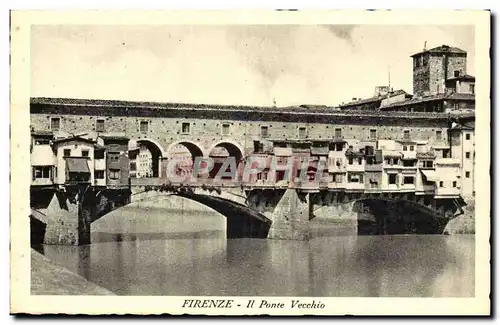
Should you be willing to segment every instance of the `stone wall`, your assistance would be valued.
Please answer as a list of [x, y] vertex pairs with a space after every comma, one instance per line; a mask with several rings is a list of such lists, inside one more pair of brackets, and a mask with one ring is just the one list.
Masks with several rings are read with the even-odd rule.
[[459, 216], [448, 223], [445, 229], [445, 233], [450, 234], [475, 234], [475, 199], [470, 199], [472, 200], [467, 201], [467, 205], [464, 209], [464, 214]]
[[[370, 139], [370, 129], [376, 129], [378, 139], [402, 140], [404, 136], [404, 131], [408, 130], [412, 139], [417, 139], [435, 141], [436, 130], [440, 130], [446, 135], [447, 123], [445, 119], [425, 120], [388, 120], [381, 124], [379, 120], [373, 120], [373, 124], [369, 124], [364, 120], [357, 123], [355, 119], [336, 124], [328, 123], [303, 123], [284, 121], [231, 121], [216, 118], [208, 119], [193, 118], [135, 117], [107, 116], [105, 120], [105, 131], [109, 133], [120, 133], [135, 140], [140, 139], [147, 139], [157, 143], [165, 153], [175, 144], [184, 141], [188, 141], [199, 147], [207, 157], [212, 148], [219, 143], [224, 142], [230, 143], [249, 154], [253, 151], [253, 141], [261, 139], [261, 128], [266, 125], [268, 129], [268, 138], [277, 139], [291, 139], [298, 138], [298, 127], [307, 127], [307, 138], [314, 139], [330, 139], [334, 137], [336, 128], [340, 128], [344, 139], [366, 140]], [[95, 126], [97, 119], [102, 117], [87, 115], [75, 115], [31, 114], [31, 126], [38, 131], [50, 131], [50, 118], [55, 117], [61, 117], [61, 130], [74, 133], [87, 132], [95, 132]], [[149, 122], [147, 132], [140, 132], [139, 123], [145, 119]], [[182, 123], [190, 123], [190, 132], [186, 134], [181, 133]], [[222, 134], [222, 124], [230, 124], [229, 134]]]

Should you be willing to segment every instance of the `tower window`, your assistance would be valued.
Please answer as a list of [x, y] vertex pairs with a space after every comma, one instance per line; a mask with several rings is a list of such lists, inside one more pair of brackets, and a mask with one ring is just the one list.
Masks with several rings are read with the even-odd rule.
[[105, 124], [104, 126], [105, 120], [101, 119], [98, 119], [96, 122], [96, 132], [104, 132], [105, 130]]
[[306, 127], [299, 127], [298, 130], [298, 134], [299, 138], [305, 138], [307, 134], [306, 129]]
[[433, 168], [433, 161], [422, 161], [422, 167], [425, 168]]
[[51, 122], [50, 126], [51, 130], [56, 131], [58, 131], [60, 128], [60, 123], [61, 119], [58, 117], [54, 117], [56, 118], [51, 118]]
[[465, 176], [466, 178], [470, 178], [470, 171], [466, 171]]
[[108, 174], [109, 178], [110, 179], [111, 179], [115, 180], [120, 178], [120, 169], [110, 169]]
[[190, 123], [188, 122], [183, 122], [182, 125], [181, 130], [183, 134], [189, 134], [190, 132]]
[[96, 150], [94, 153], [94, 159], [104, 159], [105, 155], [104, 154], [104, 150]]
[[230, 124], [226, 123], [225, 123], [223, 124], [222, 125], [222, 135], [229, 135], [230, 131]]
[[414, 182], [415, 178], [412, 176], [405, 176], [403, 179], [403, 183], [406, 184], [414, 184]]
[[143, 133], [147, 133], [148, 131], [149, 125], [148, 121], [141, 121], [140, 124], [140, 132]]
[[268, 130], [268, 126], [261, 126], [261, 137], [264, 138], [268, 137], [269, 135]]
[[455, 70], [454, 73], [454, 77], [460, 77], [460, 71], [459, 70]]
[[377, 133], [376, 129], [370, 129], [370, 140], [376, 140], [377, 137]]
[[389, 174], [388, 177], [389, 175], [389, 180], [388, 178], [389, 184], [393, 185], [396, 184], [396, 180], [397, 176], [396, 174]]

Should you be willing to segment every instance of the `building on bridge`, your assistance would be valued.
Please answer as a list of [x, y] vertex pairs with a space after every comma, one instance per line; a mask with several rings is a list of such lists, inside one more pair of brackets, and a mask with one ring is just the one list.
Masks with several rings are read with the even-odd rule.
[[55, 171], [56, 162], [53, 148], [51, 143], [53, 136], [52, 132], [48, 131], [31, 131], [31, 156], [30, 156], [32, 171], [32, 185], [37, 186], [52, 186], [54, 183], [54, 179], [56, 176], [56, 169]]
[[139, 178], [146, 178], [153, 177], [153, 157], [152, 153], [149, 148], [145, 145], [141, 144], [139, 148], [139, 151], [136, 160], [137, 170], [136, 174], [138, 179]]
[[451, 113], [475, 109], [475, 77], [467, 74], [467, 52], [459, 48], [443, 45], [433, 48], [424, 50], [411, 56], [413, 60], [413, 96], [402, 90], [394, 91], [387, 86], [383, 87], [376, 87], [375, 95], [370, 98], [354, 98], [351, 102], [339, 105], [340, 110], [400, 111], [413, 112], [434, 112]]
[[[415, 54], [413, 71], [415, 93], [412, 99], [404, 92], [392, 92], [388, 87], [376, 89], [377, 105], [368, 109], [338, 109], [326, 106], [269, 107], [229, 106], [198, 104], [125, 102], [121, 101], [43, 98], [32, 98], [31, 103], [33, 185], [60, 183], [59, 158], [50, 158], [51, 146], [45, 143], [59, 131], [84, 132], [95, 130], [105, 149], [106, 169], [103, 176], [101, 159], [103, 151], [94, 145], [94, 158], [87, 158], [87, 163], [95, 159], [95, 165], [89, 168], [92, 184], [102, 184], [102, 176], [110, 187], [113, 182], [125, 186], [125, 181], [116, 181], [116, 176], [123, 180], [127, 174], [132, 178], [153, 178], [152, 182], [166, 181], [166, 168], [170, 159], [181, 156], [187, 162], [184, 171], [195, 157], [214, 158], [217, 171], [226, 157], [233, 157], [238, 163], [238, 172], [243, 162], [253, 158], [264, 162], [266, 168], [251, 176], [248, 181], [256, 186], [289, 186], [290, 182], [286, 179], [287, 158], [296, 157], [294, 178], [300, 176], [299, 166], [304, 159], [310, 160], [310, 165], [305, 172], [308, 176], [294, 185], [311, 186], [303, 181], [316, 174], [321, 164], [327, 165], [318, 185], [332, 190], [367, 191], [413, 191], [427, 194], [432, 186], [440, 187], [442, 174], [436, 168], [453, 171], [450, 175], [455, 175], [456, 160], [459, 164], [458, 176], [447, 176], [442, 181], [442, 188], [453, 188], [466, 198], [474, 195], [474, 111], [469, 109], [474, 107], [474, 78], [466, 73], [466, 54], [453, 48], [442, 46]], [[114, 149], [104, 142], [106, 133], [124, 136], [118, 155], [119, 164], [111, 168]], [[126, 139], [130, 139], [128, 157], [124, 154]], [[274, 157], [278, 162], [277, 170], [272, 169], [271, 162]], [[208, 178], [214, 178], [215, 171]], [[107, 117], [102, 119], [103, 111]]]
[[127, 188], [129, 185], [130, 172], [129, 147], [129, 138], [123, 135], [109, 134], [103, 134], [99, 136], [103, 141], [106, 155], [105, 164], [106, 186], [109, 188]]
[[31, 161], [33, 177], [32, 186], [42, 186], [87, 184], [99, 187], [129, 187], [129, 160], [127, 156], [129, 138], [122, 137], [101, 135], [97, 138], [92, 135], [75, 135], [47, 132], [32, 132]]
[[[54, 98], [32, 98], [30, 106], [32, 133], [31, 156], [32, 174], [31, 198], [32, 208], [47, 206], [56, 210], [58, 205], [54, 198], [71, 200], [69, 196], [82, 198], [81, 206], [70, 211], [55, 211], [57, 215], [50, 222], [50, 242], [60, 242], [60, 233], [66, 233], [69, 242], [75, 242], [74, 233], [61, 226], [72, 222], [83, 235], [79, 243], [88, 243], [90, 219], [97, 214], [97, 206], [114, 208], [130, 203], [133, 191], [169, 184], [168, 189], [186, 190], [186, 184], [193, 187], [184, 194], [198, 190], [230, 195], [237, 204], [248, 208], [245, 213], [252, 214], [273, 205], [278, 191], [285, 198], [273, 220], [274, 238], [303, 237], [296, 229], [306, 227], [312, 210], [304, 201], [308, 195], [308, 204], [343, 204], [350, 200], [390, 200], [417, 205], [421, 208], [435, 211], [448, 220], [465, 205], [463, 199], [473, 199], [475, 146], [474, 137], [475, 79], [466, 72], [466, 53], [444, 46], [413, 55], [414, 95], [379, 87], [374, 98], [336, 107], [303, 105], [292, 107], [227, 106], [200, 104], [135, 102], [112, 100]], [[215, 162], [213, 171], [197, 178], [193, 175], [192, 161], [199, 157]], [[216, 178], [227, 157], [236, 161], [237, 179]], [[222, 197], [213, 200], [200, 196], [201, 200], [227, 212], [236, 206], [224, 207], [229, 199]], [[172, 179], [167, 168], [172, 159], [180, 161], [178, 178]], [[228, 227], [232, 236], [238, 236], [239, 221]], [[245, 194], [236, 198], [222, 190], [236, 189]], [[260, 168], [245, 178], [244, 166]], [[432, 221], [436, 229], [442, 229], [441, 221]], [[245, 229], [251, 235], [253, 225]]]
[[56, 172], [56, 184], [61, 185], [94, 184], [94, 177], [95, 173], [94, 166], [95, 162], [94, 155], [94, 149], [97, 143], [94, 139], [84, 137], [76, 135], [78, 136], [73, 136], [53, 139], [53, 145], [55, 150]]

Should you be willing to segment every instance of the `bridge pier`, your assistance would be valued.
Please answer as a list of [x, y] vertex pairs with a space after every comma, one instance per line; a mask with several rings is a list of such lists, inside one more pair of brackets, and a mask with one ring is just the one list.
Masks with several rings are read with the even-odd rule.
[[94, 209], [93, 190], [91, 186], [72, 189], [66, 192], [56, 191], [51, 200], [46, 210], [47, 220], [44, 238], [44, 244], [61, 245], [87, 245], [91, 243], [90, 230], [90, 226]]
[[272, 215], [273, 222], [268, 234], [268, 238], [273, 239], [300, 240], [309, 240], [311, 235], [309, 220], [311, 211], [311, 207], [309, 194], [301, 193], [294, 189], [287, 189], [276, 206]]

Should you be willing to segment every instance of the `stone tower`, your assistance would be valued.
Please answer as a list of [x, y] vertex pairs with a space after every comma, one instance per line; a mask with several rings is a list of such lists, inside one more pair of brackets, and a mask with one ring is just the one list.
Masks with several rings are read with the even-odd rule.
[[455, 47], [451, 47], [447, 45], [442, 45], [431, 49], [425, 49], [421, 52], [412, 55], [413, 61], [413, 94], [418, 97], [435, 95], [445, 92], [445, 83], [448, 78], [459, 77], [465, 75], [467, 70], [467, 52], [461, 49]]

